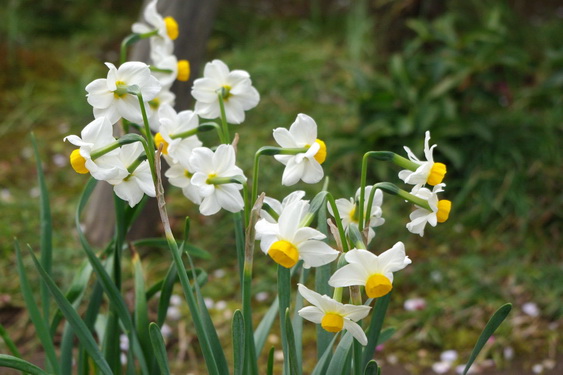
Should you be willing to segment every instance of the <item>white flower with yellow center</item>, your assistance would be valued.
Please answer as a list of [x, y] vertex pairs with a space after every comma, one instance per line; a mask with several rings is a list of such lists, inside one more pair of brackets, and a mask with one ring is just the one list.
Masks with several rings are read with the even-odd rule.
[[199, 192], [199, 188], [193, 185], [191, 180], [193, 176], [194, 171], [189, 163], [189, 159], [181, 159], [176, 163], [168, 156], [164, 155], [165, 158], [170, 167], [165, 173], [165, 175], [168, 179], [171, 185], [175, 186], [181, 189], [184, 196], [197, 205], [201, 204], [202, 198]]
[[324, 175], [321, 165], [326, 160], [326, 144], [321, 140], [317, 139], [317, 124], [310, 116], [303, 114], [299, 114], [294, 122], [289, 129], [281, 128], [274, 129], [273, 134], [275, 140], [283, 149], [303, 149], [303, 152], [289, 155], [286, 154], [274, 156], [277, 160], [286, 166], [282, 178], [282, 184], [288, 186], [293, 185], [300, 180], [306, 183], [312, 184], [320, 181]]
[[305, 307], [299, 310], [298, 314], [303, 318], [317, 324], [321, 324], [322, 328], [329, 332], [339, 332], [342, 330], [348, 330], [358, 342], [363, 345], [367, 345], [367, 338], [362, 328], [356, 322], [364, 318], [368, 315], [371, 308], [370, 306], [361, 305], [343, 304], [325, 295], [321, 295], [309, 289], [302, 284], [298, 284], [299, 293], [314, 306]]
[[[368, 242], [370, 242], [375, 236], [375, 232], [373, 228], [383, 225], [385, 221], [382, 217], [382, 211], [381, 207], [383, 199], [383, 194], [380, 189], [376, 189], [370, 212], [368, 214], [367, 210], [369, 202], [369, 197], [374, 186], [367, 186], [365, 189], [365, 195], [364, 210], [365, 216], [369, 219]], [[359, 211], [356, 202], [358, 202], [361, 188], [359, 188], [356, 193], [355, 198], [350, 198], [349, 200], [342, 198], [335, 201], [345, 232], [348, 232], [350, 226], [354, 226], [358, 227], [359, 223]], [[334, 216], [332, 206], [328, 203], [328, 211]]]
[[[273, 198], [265, 196], [264, 203], [268, 205], [278, 217], [279, 217], [285, 208], [293, 202], [301, 200], [305, 196], [305, 192], [301, 190], [298, 190], [291, 193], [287, 196], [281, 202]], [[269, 222], [273, 223], [277, 223], [277, 219], [271, 216], [266, 210], [261, 210], [261, 217]]]
[[172, 54], [163, 54], [158, 52], [153, 54], [152, 61], [153, 63], [151, 69], [152, 73], [160, 82], [163, 87], [170, 88], [176, 80], [187, 82], [190, 76], [190, 63], [186, 60], [178, 60], [176, 56]]
[[222, 95], [227, 123], [238, 124], [243, 122], [245, 118], [245, 111], [252, 109], [257, 105], [260, 99], [259, 93], [253, 86], [248, 72], [241, 70], [236, 70], [230, 71], [226, 64], [219, 60], [214, 60], [211, 62], [207, 63], [204, 69], [204, 77], [195, 80], [192, 89], [192, 95], [196, 100], [195, 111], [200, 117], [211, 119], [219, 118], [221, 114], [219, 99], [218, 95]]
[[302, 223], [308, 213], [309, 205], [307, 201], [298, 200], [288, 205], [282, 212], [277, 223], [273, 223], [266, 220], [262, 219], [257, 222], [255, 227], [257, 234], [261, 240], [260, 245], [263, 252], [268, 255], [277, 263], [286, 268], [291, 268], [301, 259], [304, 261], [303, 268], [317, 267], [330, 263], [338, 257], [339, 252], [327, 245], [323, 240], [327, 237], [318, 230], [309, 227], [305, 227]]
[[234, 149], [232, 145], [221, 144], [214, 153], [210, 148], [200, 147], [194, 149], [189, 159], [189, 163], [193, 167], [194, 173], [191, 179], [191, 183], [196, 186], [202, 199], [200, 206], [200, 213], [207, 216], [215, 214], [222, 208], [232, 212], [238, 212], [244, 208], [244, 201], [239, 191], [244, 187], [239, 183], [230, 182], [235, 177], [245, 182], [246, 179], [242, 170], [235, 165], [236, 158]]
[[155, 144], [157, 148], [162, 142], [163, 146], [162, 153], [169, 156], [176, 163], [182, 160], [189, 160], [193, 149], [202, 146], [202, 142], [198, 138], [196, 134], [199, 123], [198, 116], [193, 112], [188, 110], [177, 113], [170, 105], [162, 104], [159, 108], [158, 114], [160, 123], [159, 132], [155, 136]]
[[129, 144], [123, 145], [119, 151], [119, 159], [123, 166], [130, 170], [127, 176], [118, 182], [112, 182], [116, 195], [123, 200], [128, 202], [129, 206], [133, 207], [138, 204], [145, 194], [151, 197], [156, 197], [155, 188], [150, 168], [147, 159], [139, 163], [138, 158], [144, 151], [143, 145], [139, 142]]
[[343, 287], [357, 285], [364, 286], [366, 293], [369, 298], [379, 298], [389, 293], [392, 289], [393, 273], [405, 268], [411, 261], [405, 253], [405, 248], [403, 242], [397, 242], [392, 248], [384, 252], [378, 256], [366, 250], [360, 249], [352, 249], [345, 254], [345, 258], [348, 264], [339, 269], [333, 274], [329, 280], [329, 284], [333, 287]]
[[[86, 86], [87, 96], [87, 101], [93, 108], [95, 118], [106, 116], [111, 123], [117, 122], [121, 117], [133, 123], [142, 124], [143, 120], [139, 101], [136, 95], [129, 93], [130, 89], [135, 89], [141, 93], [145, 103], [153, 99], [161, 91], [161, 86], [158, 80], [152, 76], [148, 65], [141, 62], [126, 62], [117, 69], [112, 63], [105, 63], [109, 70], [107, 78], [103, 79], [97, 79]], [[151, 110], [149, 105], [144, 105], [149, 115]]]
[[157, 10], [157, 0], [152, 0], [146, 7], [143, 13], [146, 23], [134, 23], [132, 26], [132, 32], [139, 34], [145, 34], [157, 31], [156, 32], [156, 36], [150, 38], [151, 50], [151, 57], [156, 48], [160, 53], [164, 53], [171, 54], [173, 50], [173, 40], [177, 39], [179, 32], [177, 21], [172, 17], [162, 17]]
[[443, 191], [444, 184], [437, 184], [431, 192], [428, 188], [417, 187], [416, 185], [411, 194], [412, 194], [427, 201], [432, 211], [422, 207], [416, 206], [416, 210], [409, 215], [411, 221], [406, 226], [411, 233], [418, 234], [422, 237], [424, 234], [424, 230], [427, 223], [434, 227], [439, 223], [447, 222], [451, 208], [451, 200], [438, 200], [438, 193]]
[[415, 185], [423, 185], [427, 183], [433, 186], [441, 183], [446, 173], [446, 166], [442, 163], [435, 163], [433, 159], [433, 149], [437, 146], [435, 145], [429, 146], [430, 132], [426, 131], [425, 135], [424, 150], [424, 154], [427, 160], [423, 161], [419, 160], [408, 147], [404, 147], [411, 162], [412, 162], [420, 166], [415, 171], [407, 170], [403, 170], [399, 172], [399, 178], [408, 184]]
[[90, 173], [96, 180], [104, 180], [109, 182], [118, 181], [127, 176], [128, 172], [118, 161], [118, 149], [119, 145], [113, 135], [113, 125], [104, 117], [99, 117], [85, 126], [81, 132], [81, 136], [74, 135], [70, 135], [64, 138], [64, 141], [68, 141], [72, 144], [79, 147], [72, 152], [70, 156], [71, 165], [76, 172], [82, 174]]

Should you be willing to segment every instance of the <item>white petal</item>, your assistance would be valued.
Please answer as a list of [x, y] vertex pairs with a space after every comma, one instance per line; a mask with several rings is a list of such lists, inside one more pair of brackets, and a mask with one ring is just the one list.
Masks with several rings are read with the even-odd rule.
[[218, 185], [215, 190], [215, 194], [219, 203], [221, 207], [230, 212], [235, 213], [241, 211], [244, 207], [244, 202], [240, 193], [235, 184], [226, 184], [224, 185]]
[[339, 252], [335, 250], [325, 243], [321, 241], [311, 240], [312, 241], [307, 241], [299, 245], [299, 254], [301, 259], [303, 259], [305, 268], [314, 267], [318, 267], [329, 263], [335, 260], [338, 256]]
[[282, 185], [289, 186], [296, 184], [303, 176], [305, 169], [305, 163], [296, 163], [295, 158], [289, 159], [283, 173], [282, 178]]
[[408, 263], [405, 263], [406, 258], [405, 248], [403, 243], [399, 241], [390, 249], [386, 251], [379, 255], [379, 261], [385, 272], [395, 272], [401, 270], [407, 266], [410, 262], [410, 258]]
[[344, 307], [344, 312], [343, 316], [353, 321], [357, 321], [362, 319], [366, 317], [369, 313], [371, 309], [371, 307], [370, 306], [362, 305], [357, 305], [345, 304]]
[[296, 143], [293, 137], [289, 131], [287, 129], [283, 128], [277, 128], [273, 130], [273, 136], [275, 140], [281, 147], [286, 148], [295, 148], [299, 147]]
[[342, 287], [356, 285], [365, 285], [370, 275], [361, 265], [355, 264], [348, 264], [337, 270], [331, 277], [328, 282], [330, 286], [335, 287]]
[[297, 118], [290, 128], [290, 132], [295, 140], [301, 147], [307, 145], [305, 144], [312, 145], [317, 138], [317, 125], [313, 119], [309, 116], [305, 114], [299, 114]]
[[344, 329], [345, 329], [352, 334], [355, 339], [363, 346], [367, 345], [368, 341], [364, 331], [363, 330], [358, 324], [352, 321], [345, 319], [344, 322]]
[[309, 159], [304, 162], [305, 168], [303, 174], [302, 179], [304, 183], [313, 184], [319, 182], [324, 176], [324, 172], [322, 167], [316, 160], [312, 159], [313, 160]]
[[205, 197], [200, 205], [200, 213], [203, 215], [208, 216], [213, 215], [218, 212], [221, 208], [221, 207], [214, 194], [211, 195], [207, 197]]
[[298, 313], [302, 318], [317, 324], [321, 323], [323, 318], [324, 318], [325, 313], [318, 308], [319, 307], [312, 306], [308, 306], [299, 310]]

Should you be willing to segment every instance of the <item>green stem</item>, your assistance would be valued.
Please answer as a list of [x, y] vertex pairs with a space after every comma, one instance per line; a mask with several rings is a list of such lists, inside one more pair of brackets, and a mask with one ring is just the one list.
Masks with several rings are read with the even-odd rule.
[[429, 204], [427, 200], [423, 199], [405, 191], [406, 190], [398, 189], [397, 195], [404, 199], [409, 201], [414, 204], [431, 212], [433, 211]]
[[332, 194], [327, 192], [327, 199], [331, 206], [340, 237], [341, 237], [342, 249], [344, 253], [345, 253], [349, 250], [348, 243], [346, 236], [345, 231], [342, 225], [342, 220], [339, 213], [338, 209], [336, 205], [335, 200]]
[[222, 143], [229, 144], [230, 144], [231, 141], [230, 136], [228, 125], [226, 118], [226, 114], [224, 106], [224, 103], [223, 94], [221, 90], [219, 93], [218, 91], [218, 97], [220, 109], [221, 116], [222, 130]]
[[284, 374], [289, 374], [289, 344], [286, 333], [286, 312], [289, 308], [291, 295], [290, 296], [291, 288], [291, 283], [290, 270], [278, 264], [278, 288], [279, 310], [280, 325], [282, 341], [282, 347], [284, 355]]
[[162, 73], [166, 73], [171, 74], [173, 71], [170, 69], [164, 69], [156, 67], [151, 65], [152, 66], [149, 66], [150, 71], [153, 72]]
[[92, 160], [94, 160], [106, 154], [111, 151], [120, 147], [121, 145], [120, 143], [116, 141], [102, 148], [98, 149], [94, 151], [90, 154]]

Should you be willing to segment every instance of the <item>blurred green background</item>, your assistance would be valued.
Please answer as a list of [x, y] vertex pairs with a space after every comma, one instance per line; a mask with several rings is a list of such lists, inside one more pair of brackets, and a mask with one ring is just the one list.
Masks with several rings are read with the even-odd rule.
[[[220, 58], [232, 69], [247, 69], [263, 100], [239, 129], [241, 166], [250, 174], [252, 154], [262, 145], [272, 145], [271, 128], [290, 125], [299, 112], [312, 116], [319, 125], [319, 137], [327, 142], [329, 153], [324, 172], [331, 178], [330, 189], [336, 197], [351, 197], [359, 185], [359, 169], [362, 153], [372, 150], [390, 150], [404, 155], [403, 144], [421, 156], [425, 130], [430, 130], [437, 147], [434, 159], [448, 164], [446, 197], [454, 202], [449, 222], [427, 230], [424, 238], [409, 234], [404, 228], [410, 208], [401, 201], [386, 196], [383, 208], [387, 224], [379, 231], [373, 247], [377, 253], [402, 239], [414, 264], [397, 277], [388, 325], [400, 328], [377, 356], [390, 365], [397, 361], [412, 374], [426, 370], [437, 361], [441, 350], [454, 349], [466, 357], [488, 317], [501, 303], [512, 302], [515, 309], [483, 356], [494, 360], [497, 368], [520, 369], [529, 374], [533, 365], [542, 364], [544, 373], [555, 373], [551, 365], [562, 360], [561, 326], [563, 287], [561, 247], [562, 212], [561, 143], [563, 128], [563, 6], [556, 1], [491, 1], [463, 0], [441, 1], [403, 0], [235, 1], [221, 1], [208, 45], [208, 59]], [[0, 320], [9, 327], [25, 327], [14, 264], [12, 238], [38, 246], [38, 189], [29, 132], [34, 131], [38, 138], [51, 194], [55, 230], [56, 272], [62, 285], [72, 277], [72, 265], [83, 259], [73, 231], [73, 212], [85, 178], [74, 173], [67, 162], [71, 147], [61, 141], [64, 136], [78, 133], [93, 117], [83, 89], [91, 80], [105, 76], [104, 61], [117, 62], [120, 43], [140, 14], [140, 1], [84, 0], [49, 1], [7, 0], [0, 11], [0, 132], [3, 148], [0, 159]], [[212, 240], [197, 232], [197, 227], [214, 226], [221, 235], [230, 236], [229, 217], [200, 218], [176, 189], [170, 192], [171, 211], [180, 224], [185, 214], [194, 217], [194, 241], [206, 249], [219, 252]], [[261, 176], [261, 184], [280, 199], [290, 190], [278, 187], [283, 167], [270, 163]], [[382, 164], [370, 167], [369, 182], [397, 181], [398, 168]], [[234, 275], [234, 260], [219, 257], [202, 265], [210, 270], [219, 269]], [[237, 289], [224, 291], [219, 277], [207, 287], [214, 299], [231, 299]], [[161, 271], [169, 261], [161, 253], [145, 254], [146, 267]], [[404, 310], [405, 300], [424, 297], [427, 307], [420, 311]], [[275, 271], [265, 270], [265, 280], [257, 280], [256, 289], [273, 295], [275, 288], [266, 281]], [[27, 330], [19, 341], [31, 351], [34, 347]], [[527, 303], [535, 304], [539, 314], [529, 313]], [[321, 188], [297, 185], [313, 194]], [[258, 260], [257, 268], [272, 265]]]

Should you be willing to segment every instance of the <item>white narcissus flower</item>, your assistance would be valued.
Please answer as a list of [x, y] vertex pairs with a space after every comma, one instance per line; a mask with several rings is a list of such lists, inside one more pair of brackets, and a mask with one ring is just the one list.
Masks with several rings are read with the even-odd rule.
[[360, 249], [352, 249], [345, 254], [345, 258], [348, 264], [339, 269], [333, 274], [329, 280], [329, 284], [333, 287], [342, 287], [356, 285], [365, 286], [366, 295], [370, 298], [379, 298], [389, 293], [392, 289], [393, 273], [406, 267], [411, 261], [405, 253], [405, 248], [403, 242], [397, 242], [392, 248], [384, 252], [378, 256], [366, 250]]
[[[113, 136], [113, 125], [104, 117], [99, 117], [85, 126], [81, 132], [81, 136], [74, 135], [70, 135], [64, 138], [64, 142], [68, 140], [71, 144], [80, 147], [72, 152], [70, 158], [71, 165], [75, 171], [82, 174], [89, 173], [97, 180], [104, 180], [109, 182], [118, 181], [127, 176], [128, 172], [119, 162], [117, 158], [119, 146]], [[113, 150], [108, 151], [97, 157], [96, 153], [113, 146]]]
[[189, 160], [193, 149], [202, 146], [202, 143], [195, 134], [187, 136], [184, 133], [196, 130], [199, 124], [198, 116], [193, 112], [188, 110], [177, 113], [170, 105], [162, 104], [159, 108], [158, 114], [160, 125], [159, 132], [155, 136], [155, 144], [158, 148], [160, 143], [164, 144], [162, 153], [169, 156], [176, 163], [182, 160]]
[[154, 53], [160, 53], [171, 54], [173, 50], [173, 42], [179, 35], [178, 25], [174, 18], [170, 17], [163, 18], [157, 11], [157, 0], [152, 0], [146, 7], [143, 13], [143, 15], [148, 25], [144, 23], [134, 23], [132, 26], [132, 32], [139, 34], [145, 34], [157, 30], [157, 35], [150, 38], [151, 50], [151, 58]]
[[429, 147], [430, 132], [426, 131], [425, 136], [424, 153], [427, 161], [420, 161], [408, 147], [404, 147], [411, 162], [420, 165], [415, 171], [407, 170], [403, 170], [399, 172], [399, 178], [408, 184], [415, 185], [423, 185], [427, 183], [434, 186], [441, 183], [446, 173], [446, 166], [442, 163], [435, 163], [433, 159], [433, 150], [436, 145]]
[[162, 87], [161, 91], [151, 100], [148, 103], [150, 107], [150, 114], [148, 119], [150, 128], [153, 132], [158, 133], [160, 126], [160, 121], [158, 113], [160, 106], [166, 104], [174, 108], [175, 102], [175, 94], [168, 89], [170, 88]]
[[[275, 213], [279, 217], [285, 208], [290, 204], [296, 201], [300, 200], [305, 196], [305, 192], [301, 190], [298, 190], [293, 192], [288, 195], [280, 202], [273, 198], [265, 196], [264, 203], [268, 205]], [[261, 217], [271, 223], [276, 223], [278, 219], [274, 219], [266, 210], [261, 210]]]
[[321, 295], [307, 288], [303, 284], [298, 284], [299, 293], [308, 301], [314, 305], [299, 309], [298, 314], [303, 318], [317, 324], [321, 324], [322, 328], [329, 332], [339, 332], [344, 329], [351, 333], [358, 342], [363, 345], [367, 345], [367, 338], [362, 328], [356, 322], [366, 317], [371, 309], [370, 306], [361, 305], [343, 304], [325, 295]]
[[430, 211], [425, 208], [417, 206], [416, 210], [409, 215], [411, 221], [406, 226], [411, 233], [418, 234], [422, 237], [424, 234], [424, 230], [427, 223], [434, 227], [436, 226], [438, 222], [442, 223], [448, 219], [451, 208], [451, 202], [448, 200], [439, 200], [437, 194], [443, 191], [444, 184], [437, 184], [431, 192], [428, 188], [415, 187], [411, 193], [417, 197], [421, 198], [427, 201], [432, 211]]
[[293, 185], [300, 180], [306, 183], [312, 184], [320, 181], [324, 175], [321, 165], [326, 160], [326, 147], [325, 143], [317, 138], [317, 124], [310, 116], [303, 114], [299, 114], [289, 130], [282, 128], [278, 128], [274, 129], [273, 134], [275, 140], [282, 148], [291, 149], [296, 149], [303, 148], [307, 151], [293, 155], [275, 155], [274, 158], [286, 166], [282, 178], [282, 184], [288, 186]]
[[222, 93], [227, 123], [238, 124], [243, 122], [245, 118], [245, 111], [252, 109], [257, 105], [260, 99], [259, 93], [253, 86], [248, 72], [241, 70], [236, 70], [230, 71], [226, 64], [219, 60], [215, 60], [205, 65], [204, 72], [204, 77], [195, 79], [192, 90], [192, 95], [196, 100], [195, 111], [200, 117], [211, 119], [219, 118], [221, 114], [218, 95]]
[[[87, 96], [87, 101], [93, 108], [95, 118], [106, 116], [111, 123], [117, 122], [121, 117], [134, 123], [141, 124], [143, 123], [141, 108], [137, 96], [127, 93], [128, 88], [135, 85], [142, 95], [145, 103], [155, 98], [162, 88], [158, 80], [152, 76], [148, 65], [141, 62], [126, 62], [117, 69], [112, 63], [105, 63], [109, 70], [107, 78], [103, 79], [97, 79], [86, 86]], [[149, 105], [145, 105], [147, 113], [150, 117], [151, 110]]]
[[[118, 197], [127, 202], [132, 207], [139, 203], [145, 194], [151, 197], [155, 197], [156, 193], [151, 171], [147, 160], [144, 160], [132, 171], [124, 178], [120, 181], [116, 183], [112, 183], [114, 186], [114, 191]], [[127, 168], [136, 162], [138, 158], [144, 150], [143, 145], [139, 142], [123, 145], [119, 151], [119, 158], [124, 167]]]
[[259, 220], [256, 224], [255, 228], [257, 233], [261, 240], [260, 245], [263, 252], [268, 255], [280, 265], [286, 268], [291, 268], [297, 263], [299, 259], [303, 259], [303, 267], [306, 268], [322, 266], [335, 260], [339, 253], [321, 240], [327, 238], [324, 234], [317, 230], [309, 227], [305, 227], [301, 224], [303, 220], [308, 213], [309, 203], [301, 200], [297, 200], [286, 207], [279, 216], [278, 223], [271, 223], [264, 219]]
[[[382, 211], [381, 207], [383, 199], [383, 194], [380, 189], [376, 189], [370, 212], [368, 214], [367, 210], [369, 199], [373, 186], [367, 186], [365, 190], [364, 215], [369, 219], [368, 240], [368, 244], [375, 236], [375, 232], [373, 228], [383, 225], [385, 221], [382, 217]], [[345, 199], [342, 198], [335, 201], [344, 229], [347, 233], [350, 226], [359, 226], [358, 218], [358, 209], [356, 203], [359, 199], [361, 187], [356, 192], [355, 198]], [[332, 206], [328, 203], [328, 211], [334, 216]]]
[[194, 173], [191, 179], [191, 183], [198, 188], [202, 201], [200, 205], [200, 213], [207, 216], [215, 214], [222, 208], [232, 212], [238, 212], [244, 208], [244, 202], [240, 192], [242, 185], [238, 183], [227, 183], [220, 179], [228, 179], [232, 177], [239, 176], [246, 180], [243, 171], [235, 165], [236, 158], [234, 149], [232, 145], [221, 144], [214, 153], [211, 149], [204, 147], [199, 147], [194, 149], [189, 159], [189, 164], [193, 167]]
[[191, 180], [193, 176], [194, 171], [189, 163], [189, 159], [181, 159], [176, 163], [169, 157], [165, 155], [165, 158], [170, 167], [165, 173], [165, 175], [168, 179], [171, 185], [181, 188], [184, 196], [197, 205], [201, 204], [202, 198], [199, 192], [199, 188], [193, 185]]

